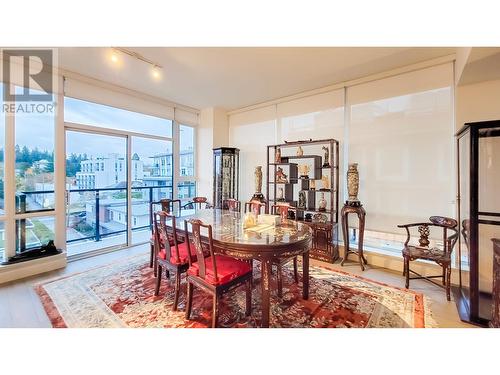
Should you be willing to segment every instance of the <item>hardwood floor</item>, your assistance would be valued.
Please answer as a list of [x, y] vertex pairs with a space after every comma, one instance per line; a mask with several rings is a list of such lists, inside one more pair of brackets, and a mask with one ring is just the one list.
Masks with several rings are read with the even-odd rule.
[[[24, 327], [28, 328], [39, 327], [51, 327], [50, 322], [37, 295], [33, 289], [33, 285], [49, 279], [84, 271], [95, 267], [111, 263], [115, 260], [142, 253], [148, 259], [149, 246], [144, 245], [68, 263], [65, 269], [54, 271], [22, 280], [0, 285], [0, 327]], [[454, 301], [447, 302], [444, 290], [423, 280], [412, 280], [410, 285], [413, 290], [423, 293], [432, 300], [431, 308], [433, 316], [439, 327], [474, 327], [459, 320]], [[399, 287], [404, 288], [404, 279], [400, 273], [368, 266], [363, 273], [357, 263], [346, 263], [343, 268], [337, 263], [328, 265], [329, 268], [338, 269], [380, 282]], [[322, 262], [312, 260], [311, 265], [322, 265]]]

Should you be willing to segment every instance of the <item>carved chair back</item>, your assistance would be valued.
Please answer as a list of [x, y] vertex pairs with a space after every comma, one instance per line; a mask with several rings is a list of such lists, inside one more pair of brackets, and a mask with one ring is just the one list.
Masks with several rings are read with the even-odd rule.
[[404, 244], [405, 248], [408, 245], [411, 239], [411, 234], [410, 229], [415, 228], [417, 229], [419, 236], [418, 242], [420, 247], [429, 247], [430, 243], [429, 237], [430, 237], [432, 227], [441, 228], [442, 230], [443, 252], [450, 255], [458, 238], [458, 231], [456, 228], [458, 224], [455, 219], [439, 216], [431, 216], [427, 222], [398, 225], [399, 228], [405, 228], [407, 234], [407, 238]]
[[[193, 247], [197, 258], [198, 268], [198, 274], [203, 280], [206, 276], [207, 262], [212, 262], [213, 271], [215, 280], [218, 280], [215, 254], [213, 248], [212, 225], [204, 224], [201, 220], [195, 219], [185, 220], [185, 232], [188, 249], [189, 266], [192, 267], [191, 250], [191, 246]], [[209, 256], [205, 257], [207, 251], [201, 241], [201, 228], [205, 228], [208, 233], [208, 244]], [[189, 234], [188, 225], [191, 225], [191, 234]], [[189, 240], [188, 236], [192, 237]]]
[[[165, 247], [166, 259], [168, 262], [173, 257], [178, 263], [180, 260], [178, 246], [179, 242], [177, 238], [176, 227], [176, 217], [173, 215], [165, 211], [157, 211], [154, 215], [154, 240], [155, 254], [158, 255], [162, 248]], [[172, 254], [172, 247], [174, 250], [174, 254]], [[167, 224], [171, 221], [171, 226]], [[160, 245], [164, 244], [164, 246]]]
[[227, 210], [240, 212], [241, 208], [241, 202], [238, 200], [230, 198], [231, 199], [223, 199], [222, 202], [222, 209], [226, 209]]
[[279, 215], [282, 221], [288, 219], [288, 215], [290, 211], [294, 211], [295, 212], [294, 219], [297, 220], [297, 213], [295, 207], [291, 206], [289, 203], [284, 203], [280, 204], [273, 204], [271, 207], [271, 214], [274, 215]]
[[261, 202], [256, 200], [252, 200], [249, 202], [245, 202], [245, 213], [248, 212], [252, 212], [257, 215], [261, 213], [261, 209], [266, 207], [267, 206], [266, 203]]

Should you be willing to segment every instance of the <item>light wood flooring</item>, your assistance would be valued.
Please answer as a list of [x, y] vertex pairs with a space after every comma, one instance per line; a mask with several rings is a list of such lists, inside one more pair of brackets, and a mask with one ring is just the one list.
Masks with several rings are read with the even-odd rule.
[[[24, 327], [28, 328], [41, 327], [51, 327], [50, 322], [37, 295], [32, 285], [60, 276], [84, 271], [98, 266], [105, 265], [126, 257], [142, 253], [147, 260], [149, 248], [145, 245], [135, 247], [68, 263], [67, 268], [0, 285], [0, 327]], [[424, 280], [412, 280], [410, 285], [413, 290], [423, 293], [432, 300], [431, 308], [433, 317], [440, 327], [474, 327], [468, 324], [461, 322], [458, 316], [454, 301], [447, 302], [444, 290]], [[346, 263], [342, 268], [338, 263], [327, 265], [331, 268], [338, 269], [391, 285], [404, 288], [404, 279], [400, 273], [381, 268], [368, 267], [363, 273], [356, 262]], [[312, 261], [311, 264], [322, 265], [317, 261]]]

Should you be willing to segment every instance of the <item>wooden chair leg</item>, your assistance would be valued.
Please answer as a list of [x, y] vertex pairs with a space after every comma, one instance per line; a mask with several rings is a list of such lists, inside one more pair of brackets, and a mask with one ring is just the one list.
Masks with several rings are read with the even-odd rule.
[[251, 280], [248, 280], [246, 283], [246, 316], [250, 316], [251, 314], [251, 301], [252, 285]]
[[298, 268], [298, 264], [297, 257], [294, 257], [293, 261], [294, 273], [295, 283], [299, 283]]
[[162, 271], [162, 269], [161, 265], [158, 264], [157, 266], [157, 270], [156, 285], [154, 295], [157, 296], [158, 296], [160, 287]]
[[176, 272], [175, 277], [175, 293], [174, 298], [173, 311], [177, 311], [179, 297], [180, 291], [181, 274], [180, 272]]
[[168, 269], [166, 269], [165, 274], [166, 278], [169, 279], [170, 277], [170, 273]]
[[409, 259], [407, 258], [405, 258], [404, 263], [405, 261], [406, 277], [405, 284], [405, 288], [408, 289], [409, 287], [409, 280], [410, 274], [409, 263]]
[[216, 292], [213, 297], [213, 302], [212, 321], [212, 328], [216, 328], [217, 327], [218, 319], [218, 296]]
[[450, 293], [451, 287], [451, 265], [448, 265], [446, 272], [447, 279], [446, 284], [446, 296], [448, 301], [452, 300], [451, 299]]
[[150, 245], [150, 260], [149, 267], [152, 268], [153, 268], [154, 258], [154, 247], [151, 243]]
[[190, 318], [192, 303], [193, 291], [193, 287], [192, 283], [188, 282], [187, 284], [187, 288], [186, 307], [185, 317], [188, 321]]
[[283, 291], [282, 290], [282, 269], [281, 265], [278, 264], [277, 267], [277, 279], [278, 289], [277, 294], [278, 292], [278, 297], [280, 297], [281, 299]]
[[442, 282], [443, 286], [446, 286], [446, 275], [447, 267], [443, 266], [442, 268], [443, 272], [442, 277]]

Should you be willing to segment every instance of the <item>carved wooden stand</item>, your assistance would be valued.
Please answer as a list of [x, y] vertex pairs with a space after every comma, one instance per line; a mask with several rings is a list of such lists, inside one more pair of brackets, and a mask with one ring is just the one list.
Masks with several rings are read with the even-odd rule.
[[[360, 266], [363, 271], [365, 270], [364, 264], [367, 264], [367, 260], [365, 258], [363, 254], [363, 244], [364, 234], [365, 220], [366, 212], [360, 203], [357, 205], [346, 203], [343, 207], [341, 213], [342, 226], [344, 242], [344, 256], [341, 265], [342, 267], [347, 259], [349, 254], [352, 253], [357, 255]], [[357, 214], [359, 221], [359, 230], [358, 251], [350, 250], [349, 242], [349, 238], [348, 215], [349, 213], [353, 213]]]

